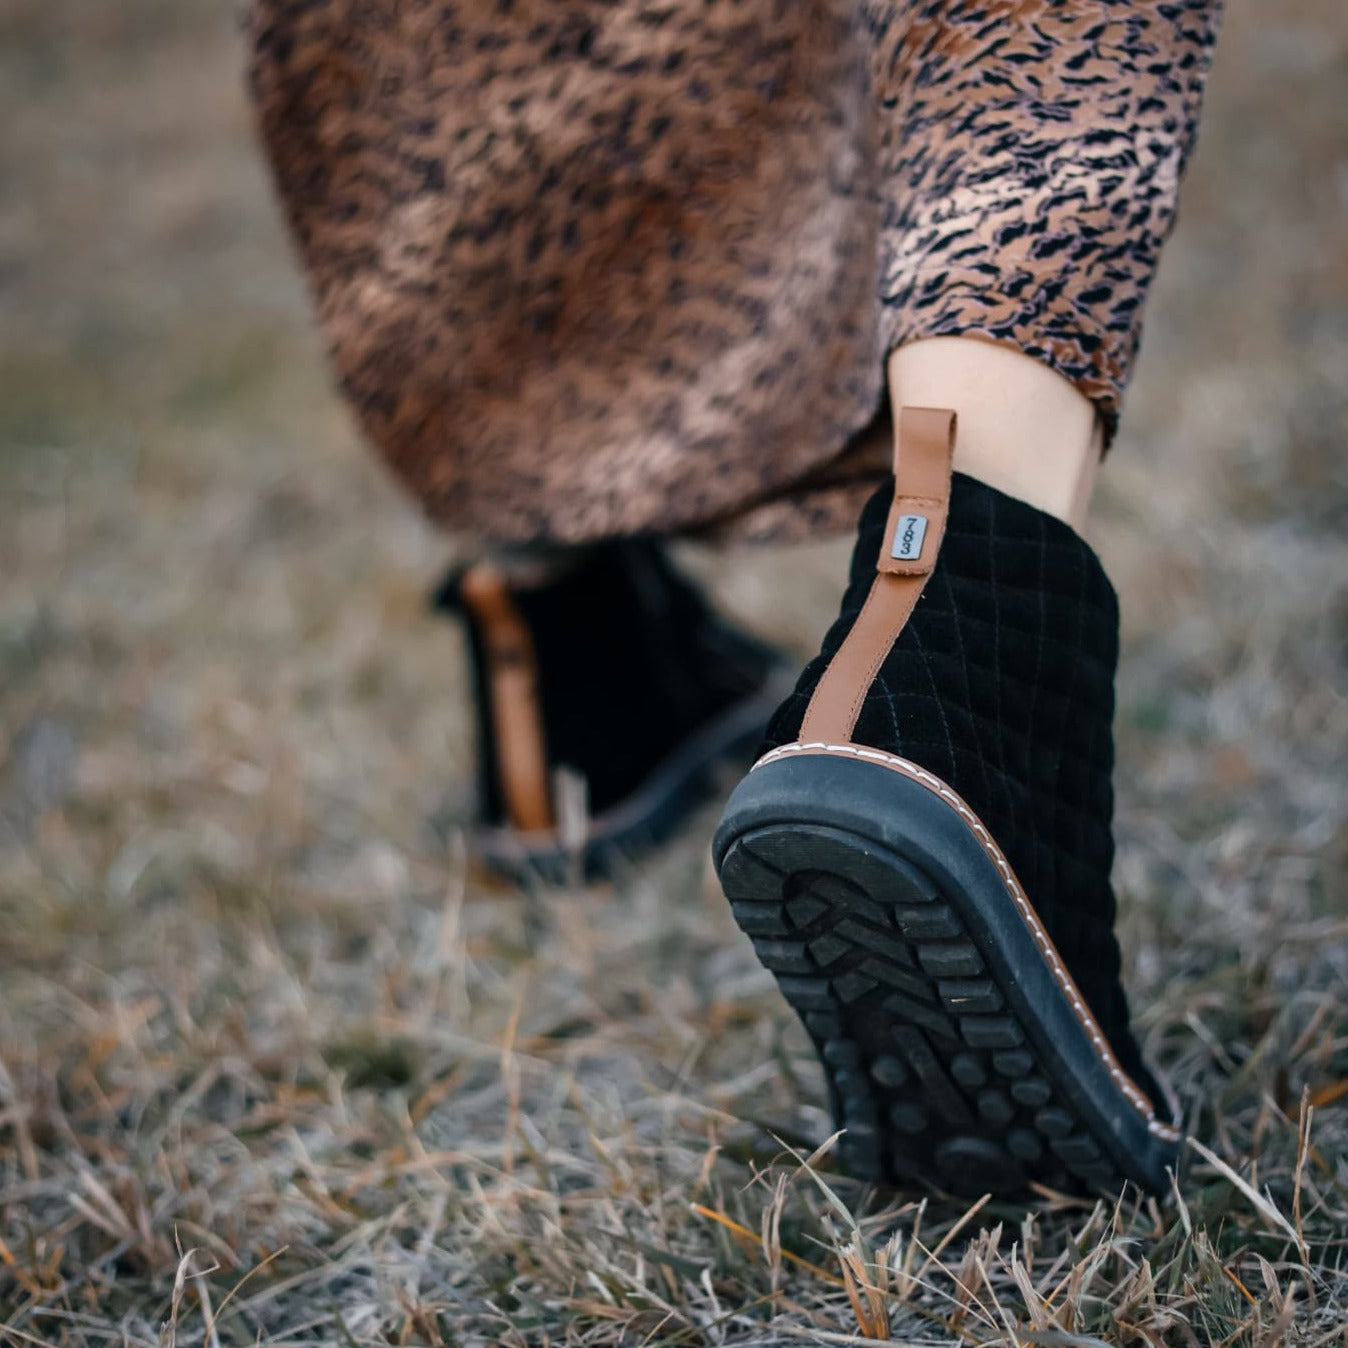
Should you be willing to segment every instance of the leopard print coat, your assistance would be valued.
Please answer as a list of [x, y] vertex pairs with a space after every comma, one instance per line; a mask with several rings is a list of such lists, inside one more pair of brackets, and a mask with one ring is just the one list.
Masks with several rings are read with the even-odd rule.
[[369, 436], [435, 520], [485, 545], [737, 526], [740, 533], [794, 537], [848, 525], [889, 461], [882, 363], [893, 345], [925, 336], [968, 334], [1039, 356], [1076, 383], [1113, 423], [1138, 340], [1142, 302], [1174, 212], [1181, 167], [1192, 141], [1220, 0], [251, 0], [252, 82], [264, 141], [339, 377]]

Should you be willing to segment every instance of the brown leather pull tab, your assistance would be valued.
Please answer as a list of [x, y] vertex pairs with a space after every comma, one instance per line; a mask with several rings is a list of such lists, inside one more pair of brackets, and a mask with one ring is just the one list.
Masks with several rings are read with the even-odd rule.
[[507, 817], [514, 828], [524, 832], [544, 831], [555, 827], [538, 684], [537, 660], [531, 633], [501, 573], [493, 565], [478, 564], [467, 571], [460, 582], [461, 594], [479, 629], [486, 669], [498, 772]]
[[956, 424], [956, 414], [951, 410], [904, 407], [897, 418], [895, 493], [877, 563], [878, 576], [853, 626], [824, 673], [807, 708], [799, 736], [801, 743], [850, 743], [863, 702], [883, 662], [909, 618], [935, 563], [946, 528]]
[[956, 419], [954, 411], [905, 407], [900, 413], [896, 443], [895, 498], [890, 511], [884, 543], [876, 566], [881, 572], [901, 576], [927, 576], [932, 569], [943, 538], [948, 511]]

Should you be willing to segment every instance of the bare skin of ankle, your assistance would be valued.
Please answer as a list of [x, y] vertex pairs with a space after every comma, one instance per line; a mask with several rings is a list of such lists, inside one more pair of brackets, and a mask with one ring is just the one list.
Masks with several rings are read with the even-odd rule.
[[1070, 382], [1040, 362], [1012, 349], [974, 338], [949, 337], [920, 340], [896, 348], [888, 361], [888, 381], [893, 407], [920, 406], [955, 409], [958, 419], [954, 468], [1049, 513], [1080, 529], [1086, 518], [1103, 444], [1096, 409]]

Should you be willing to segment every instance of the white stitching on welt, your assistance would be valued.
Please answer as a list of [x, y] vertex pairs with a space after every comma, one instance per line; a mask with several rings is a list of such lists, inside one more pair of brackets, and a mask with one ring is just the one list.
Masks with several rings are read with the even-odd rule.
[[1118, 1063], [1097, 1022], [1084, 1001], [995, 840], [969, 806], [939, 778], [909, 760], [861, 746], [811, 742], [782, 745], [762, 756], [751, 771], [788, 754], [807, 752], [842, 754], [891, 766], [946, 800], [965, 821], [999, 870], [1025, 922], [1106, 1069], [1134, 1108], [1145, 1118], [1149, 1132], [1167, 1141], [1178, 1141], [1180, 1130], [1157, 1119], [1149, 1101]]

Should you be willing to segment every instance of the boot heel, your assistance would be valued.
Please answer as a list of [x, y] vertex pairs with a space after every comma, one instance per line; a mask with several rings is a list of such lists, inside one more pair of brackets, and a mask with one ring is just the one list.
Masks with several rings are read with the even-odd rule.
[[968, 807], [950, 788], [914, 763], [854, 746], [786, 746], [769, 754], [732, 794], [714, 843], [714, 861], [734, 916], [803, 1022], [824, 1065], [831, 1105], [844, 1135], [841, 1158], [853, 1175], [876, 1182], [940, 1182], [959, 1193], [1021, 1193], [1033, 1186], [1107, 1192], [1130, 1180], [1150, 1190], [1163, 1187], [1177, 1157], [1177, 1129], [1157, 1119], [1145, 1094], [1124, 1074], [995, 843]]

